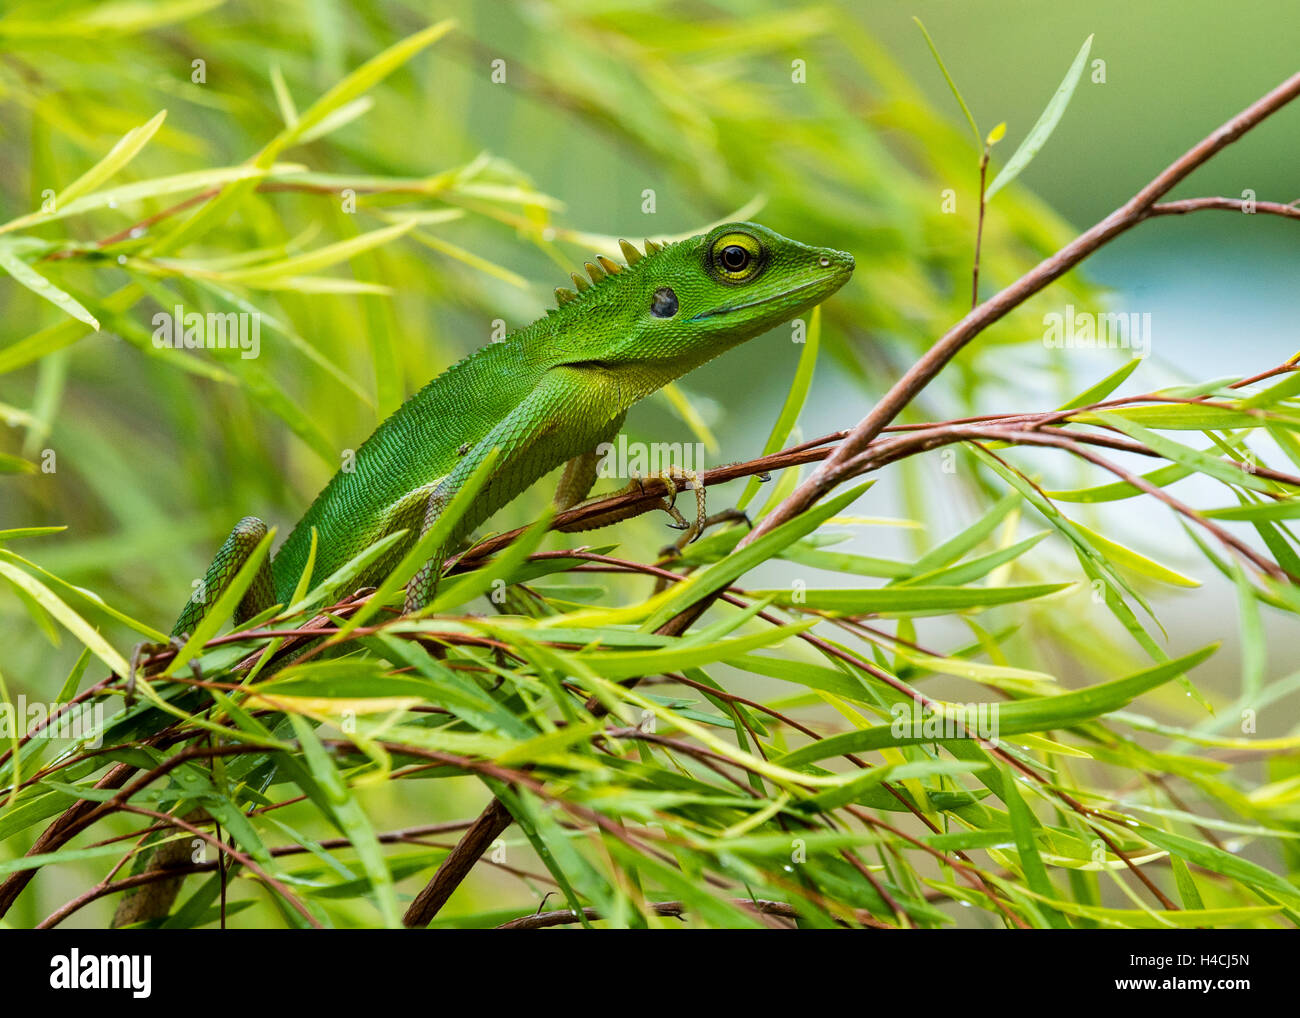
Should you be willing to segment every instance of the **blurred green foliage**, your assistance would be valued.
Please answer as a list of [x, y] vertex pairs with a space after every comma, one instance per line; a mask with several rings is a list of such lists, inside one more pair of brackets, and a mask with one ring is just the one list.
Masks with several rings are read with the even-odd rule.
[[[118, 654], [150, 626], [165, 629], [231, 522], [251, 511], [287, 528], [350, 451], [415, 388], [473, 348], [540, 315], [566, 272], [625, 237], [675, 238], [739, 213], [804, 241], [852, 250], [859, 270], [822, 313], [820, 368], [844, 380], [843, 428], [969, 306], [980, 153], [952, 108], [936, 109], [846, 4], [525, 2], [505, 3], [54, 2], [9, 4], [0, 18], [0, 258], [22, 263], [0, 279], [0, 410], [1, 528], [66, 526], [65, 532], [14, 540], [8, 566], [41, 579], [101, 631]], [[236, 818], [284, 785], [235, 760], [201, 794], [245, 850], [342, 833], [346, 864], [322, 853], [294, 871], [318, 920], [345, 926], [395, 921], [397, 894], [419, 889], [446, 846], [429, 845], [383, 861], [374, 831], [470, 815], [485, 799], [471, 768], [399, 773], [413, 761], [375, 750], [376, 739], [540, 769], [574, 808], [666, 830], [675, 867], [636, 840], [577, 836], [526, 794], [514, 802], [533, 848], [565, 895], [623, 923], [657, 922], [645, 899], [683, 899], [693, 920], [724, 926], [753, 921], [725, 893], [805, 901], [810, 924], [863, 916], [941, 926], [967, 901], [990, 923], [1011, 911], [1030, 925], [1280, 924], [1294, 922], [1296, 852], [1294, 737], [1283, 731], [1263, 783], [1202, 754], [1246, 750], [1221, 732], [1223, 717], [1282, 698], [1296, 683], [1265, 685], [1258, 612], [1296, 610], [1295, 598], [1221, 566], [1240, 586], [1247, 659], [1219, 720], [1165, 683], [1183, 676], [1133, 610], [1153, 584], [1187, 586], [1186, 578], [1057, 514], [1031, 482], [997, 460], [964, 453], [962, 476], [941, 487], [913, 459], [897, 464], [916, 561], [893, 562], [825, 550], [844, 531], [824, 530], [770, 553], [848, 589], [870, 576], [918, 588], [888, 632], [822, 624], [817, 633], [860, 656], [853, 665], [728, 610], [695, 638], [698, 654], [636, 643], [629, 628], [651, 616], [644, 578], [575, 576], [541, 593], [545, 620], [454, 621], [456, 633], [487, 632], [521, 654], [516, 669], [464, 647], [445, 666], [389, 634], [366, 644], [364, 656], [283, 675], [282, 696], [379, 696], [409, 671], [425, 681], [418, 700], [442, 683], [494, 689], [454, 669], [496, 670], [504, 683], [490, 725], [437, 726], [427, 713], [364, 721], [354, 749], [326, 753], [302, 716], [334, 717], [317, 703], [260, 728], [238, 722], [239, 738], [274, 738], [277, 753], [301, 755], [297, 789], [330, 789], [334, 808], [286, 807], [246, 830]], [[931, 679], [956, 698], [1034, 700], [1022, 743], [1006, 748], [1093, 804], [1144, 811], [1106, 828], [1129, 856], [1171, 860], [1155, 878], [1192, 913], [1153, 912], [1085, 821], [972, 748], [870, 743], [888, 723], [889, 689], [868, 668], [908, 683]], [[663, 441], [700, 437], [719, 461], [757, 456], [801, 361], [801, 347], [770, 335], [760, 355], [729, 358], [725, 388], [707, 397], [690, 378], [631, 419], [634, 433]], [[1040, 361], [1044, 311], [1099, 304], [1098, 291], [1072, 275], [992, 329], [927, 391], [909, 421], [962, 417], [1023, 396], [1019, 366]], [[7, 573], [0, 668], [10, 691], [51, 700], [86, 661], [65, 614]], [[580, 678], [628, 710], [655, 713], [661, 732], [745, 761], [744, 794], [675, 750], [643, 745], [612, 762], [554, 724], [571, 711], [555, 677]], [[1073, 231], [1018, 184], [998, 194], [984, 227], [980, 290], [988, 296], [1058, 248]], [[837, 723], [881, 757], [865, 782], [814, 766], [798, 732], [704, 690], [735, 676], [758, 682], [767, 708], [804, 714], [819, 735]], [[261, 355], [155, 348], [152, 315], [179, 304], [194, 311], [257, 310], [263, 323]], [[26, 851], [44, 819], [100, 764], [81, 761], [10, 804], [5, 859]], [[43, 873], [5, 920], [31, 926], [104, 871], [104, 851]], [[1169, 723], [1126, 714], [1115, 727], [1093, 720], [1128, 703], [1118, 692], [1081, 714], [1056, 674], [1154, 691]], [[481, 926], [532, 912], [546, 882], [531, 878], [456, 899], [460, 921]], [[928, 855], [889, 828], [820, 826], [819, 810], [898, 811], [880, 769], [926, 827]], [[838, 609], [873, 618], [883, 603], [875, 589], [810, 591], [811, 604], [771, 592], [793, 620]], [[247, 896], [230, 916], [236, 926], [299, 921], [280, 898]], [[610, 685], [641, 670], [689, 678], [688, 696], [660, 696]], [[727, 564], [735, 529], [701, 541], [683, 563], [698, 577]], [[653, 516], [619, 528], [620, 554], [644, 558], [663, 541]], [[815, 863], [799, 881], [785, 880], [792, 827], [807, 823]], [[920, 528], [956, 504], [981, 520], [948, 543]], [[1295, 542], [1283, 522], [1249, 520], [1284, 566]], [[1100, 485], [1098, 475], [1028, 460], [1060, 489]], [[981, 856], [977, 886], [930, 857], [962, 850]], [[1267, 847], [1248, 863], [1203, 834], [1207, 826]], [[542, 484], [493, 526], [533, 520], [550, 494]], [[1285, 391], [1269, 402], [1283, 447], [1298, 412]], [[211, 881], [186, 905], [185, 922], [213, 922]], [[1204, 453], [1181, 445], [1161, 455], [1216, 477]], [[912, 617], [950, 615], [931, 654]], [[1020, 533], [1022, 518], [1042, 516], [1054, 537], [1041, 548]], [[1230, 459], [1245, 448], [1237, 419], [1215, 439]], [[1064, 363], [1040, 371], [1065, 400], [1074, 394]], [[729, 417], [744, 413], [743, 445], [717, 444]], [[114, 722], [118, 738], [142, 738], [140, 709]], [[1165, 795], [1164, 779], [1187, 781], [1192, 805]], [[235, 664], [220, 650], [203, 658], [207, 676]], [[39, 273], [56, 291], [19, 285], [24, 271]], [[1086, 582], [1039, 603], [1058, 580]], [[870, 877], [840, 854], [870, 855]], [[104, 901], [72, 921], [103, 922]], [[66, 586], [96, 591], [111, 612]], [[814, 786], [796, 795], [795, 765]], [[1061, 51], [1058, 81], [1079, 38]], [[1164, 752], [1133, 734], [1156, 732]], [[1187, 428], [1172, 416], [1146, 426]]]

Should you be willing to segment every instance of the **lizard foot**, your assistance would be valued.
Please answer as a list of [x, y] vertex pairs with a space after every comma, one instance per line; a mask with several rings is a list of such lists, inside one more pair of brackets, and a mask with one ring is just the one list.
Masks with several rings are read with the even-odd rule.
[[124, 706], [128, 708], [133, 704], [137, 679], [137, 674], [141, 674], [141, 663], [143, 658], [168, 649], [179, 651], [188, 638], [188, 634], [171, 635], [166, 644], [149, 641], [142, 641], [136, 644], [131, 653], [128, 674], [124, 692]]
[[731, 522], [741, 522], [748, 528], [752, 528], [752, 522], [744, 511], [732, 508], [720, 511], [707, 517], [699, 527], [699, 533], [693, 538], [691, 534], [685, 534], [675, 542], [664, 547], [659, 550], [659, 558], [661, 562], [668, 561], [681, 557], [685, 550], [686, 545], [709, 529], [720, 524]]

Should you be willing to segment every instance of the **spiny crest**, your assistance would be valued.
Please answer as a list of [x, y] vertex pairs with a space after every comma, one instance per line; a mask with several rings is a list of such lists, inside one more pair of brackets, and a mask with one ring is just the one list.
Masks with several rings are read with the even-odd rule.
[[620, 238], [619, 245], [626, 261], [625, 266], [603, 255], [597, 255], [595, 262], [588, 261], [583, 265], [588, 277], [576, 272], [570, 274], [575, 288], [557, 287], [554, 291], [558, 307], [575, 300], [584, 292], [594, 288], [611, 276], [616, 275], [637, 264], [645, 258], [664, 249], [665, 244], [655, 242], [648, 239], [644, 241], [644, 255], [631, 243]]

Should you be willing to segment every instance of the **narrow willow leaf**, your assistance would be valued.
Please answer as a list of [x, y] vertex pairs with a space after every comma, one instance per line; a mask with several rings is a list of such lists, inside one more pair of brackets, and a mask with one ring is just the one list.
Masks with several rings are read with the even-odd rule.
[[[1091, 504], [1128, 499], [1145, 494], [1143, 490], [1125, 480], [1103, 485], [1080, 489], [1049, 491], [1045, 493], [1050, 499], [1068, 502]], [[1157, 487], [1163, 488], [1194, 473], [1192, 468], [1181, 464], [1173, 463], [1141, 476], [1144, 480]]]
[[56, 619], [113, 672], [124, 679], [130, 670], [127, 663], [96, 629], [51, 590], [34, 577], [7, 561], [0, 560], [0, 576], [4, 576], [17, 588], [29, 596], [43, 609]]
[[131, 183], [85, 195], [49, 212], [38, 211], [0, 225], [0, 233], [43, 224], [107, 207], [117, 208], [121, 205], [187, 191], [202, 190], [238, 181], [274, 176], [300, 168], [289, 163], [265, 169], [246, 165], [205, 170]]
[[273, 89], [282, 119], [287, 128], [293, 128], [298, 120], [298, 113], [291, 94], [280, 67], [278, 64], [272, 66], [270, 74]]
[[1090, 34], [1078, 52], [1058, 89], [1029, 133], [990, 185], [986, 193], [986, 198], [990, 198], [1019, 175], [1042, 148], [1057, 126], [1069, 103], [1086, 66], [1093, 39]]
[[1072, 524], [1081, 532], [1087, 536], [1090, 541], [1114, 563], [1154, 580], [1174, 586], [1195, 588], [1201, 585], [1200, 581], [1182, 574], [1128, 547], [1111, 540], [1075, 520]]
[[914, 575], [931, 572], [955, 562], [990, 536], [1003, 521], [1022, 500], [1016, 491], [1010, 491], [973, 524], [929, 551], [915, 562]]
[[[1030, 888], [1036, 893], [1047, 898], [1055, 898], [1055, 893], [1036, 843], [1036, 831], [1041, 826], [1021, 795], [1016, 778], [1009, 768], [1004, 766], [1002, 770], [1002, 797], [1005, 802], [1023, 874]], [[1069, 924], [1058, 911], [1045, 906], [1042, 910], [1052, 928], [1069, 928]]]
[[443, 37], [455, 27], [455, 20], [447, 19], [430, 26], [400, 41], [377, 55], [353, 71], [331, 88], [306, 110], [286, 133], [285, 142], [289, 144], [299, 140], [337, 111], [362, 95], [426, 48]]
[[901, 579], [914, 575], [914, 566], [910, 563], [892, 559], [879, 558], [843, 552], [828, 551], [809, 547], [802, 541], [782, 551], [778, 557], [785, 560], [814, 568], [855, 575], [889, 579]]
[[1240, 405], [1244, 409], [1261, 409], [1271, 407], [1284, 400], [1300, 395], [1300, 370], [1292, 370], [1275, 383], [1242, 401]]
[[[1055, 696], [991, 704], [998, 738], [1025, 732], [1039, 732], [1074, 726], [1125, 706], [1138, 696], [1189, 671], [1214, 653], [1219, 644], [1214, 644], [1124, 678]], [[772, 761], [782, 767], [793, 768], [846, 753], [857, 753], [889, 747], [935, 742], [934, 733], [914, 732], [910, 724], [882, 725], [828, 737]], [[964, 740], [943, 740], [955, 746]]]
[[1260, 615], [1258, 599], [1255, 591], [1239, 562], [1234, 559], [1232, 563], [1236, 582], [1240, 622], [1239, 630], [1242, 662], [1241, 685], [1241, 695], [1253, 703], [1264, 681], [1267, 651], [1267, 638]]
[[124, 613], [90, 590], [74, 585], [25, 558], [5, 549], [0, 549], [0, 558], [10, 560], [23, 568], [40, 575], [58, 587], [83, 599], [101, 611], [154, 642], [166, 642], [166, 634]]
[[845, 614], [879, 613], [892, 616], [898, 614], [948, 614], [963, 610], [1022, 602], [1047, 596], [1072, 587], [1072, 582], [977, 588], [949, 586], [905, 587], [898, 586], [863, 590], [839, 589], [757, 590], [748, 591], [754, 597], [769, 597], [779, 604], [792, 605]]
[[1190, 404], [1179, 403], [1106, 409], [1080, 414], [1078, 420], [1095, 419], [1102, 423], [1112, 423], [1113, 418], [1120, 417], [1143, 426], [1163, 430], [1190, 430], [1199, 431], [1261, 428], [1270, 419], [1260, 411], [1251, 412], [1204, 403]]
[[300, 277], [348, 260], [361, 253], [400, 237], [412, 229], [413, 223], [400, 223], [392, 226], [385, 227], [302, 254], [271, 263], [216, 273], [213, 277], [220, 282], [235, 283], [256, 288], [265, 287], [289, 277]]
[[1201, 515], [1208, 518], [1238, 521], [1276, 521], [1300, 518], [1300, 497], [1290, 497], [1268, 502], [1263, 502], [1199, 511]]
[[964, 585], [982, 578], [1001, 566], [1017, 559], [1038, 544], [1051, 532], [1043, 531], [1016, 543], [959, 564], [916, 575], [902, 581], [896, 587], [940, 585]]
[[232, 617], [244, 595], [252, 584], [269, 551], [276, 533], [273, 527], [259, 542], [202, 619], [195, 625], [194, 630], [176, 653], [162, 675], [170, 676], [200, 653], [207, 641], [217, 634], [223, 624]]
[[400, 918], [393, 879], [371, 822], [336, 767], [307, 719], [296, 714], [289, 714], [288, 718], [293, 727], [311, 773], [330, 800], [337, 818], [353, 847], [374, 891], [381, 914], [387, 928], [400, 928]]
[[1171, 868], [1185, 909], [1194, 910], [1204, 909], [1203, 901], [1186, 863], [1179, 855], [1170, 855]]
[[448, 581], [424, 614], [436, 614], [465, 603], [493, 589], [498, 582], [505, 584], [505, 578], [510, 577], [540, 545], [546, 536], [555, 513], [554, 508], [549, 508], [529, 528], [522, 536], [489, 563], [471, 573]]
[[[259, 152], [248, 166], [256, 172], [267, 172], [284, 149], [295, 143], [332, 113], [360, 96], [454, 27], [455, 22], [448, 20], [433, 25], [398, 42], [347, 75], [310, 106], [292, 126], [288, 126]], [[251, 193], [252, 185], [248, 180], [241, 180], [223, 189], [219, 195], [158, 240], [153, 247], [154, 255], [161, 255], [180, 250], [220, 223]]]
[[658, 396], [666, 402], [677, 416], [690, 430], [698, 442], [702, 442], [709, 453], [717, 452], [720, 447], [716, 437], [699, 411], [691, 394], [686, 387], [679, 380], [670, 382], [659, 390]]
[[127, 165], [145, 146], [161, 126], [167, 114], [165, 108], [144, 124], [129, 131], [117, 142], [107, 155], [61, 192], [55, 199], [56, 208], [93, 191]]
[[363, 96], [336, 110], [321, 120], [312, 128], [302, 133], [298, 139], [300, 144], [307, 144], [339, 129], [364, 115], [373, 107], [374, 101], [370, 96]]
[[374, 562], [378, 560], [407, 535], [407, 530], [398, 530], [379, 539], [356, 555], [319, 583], [306, 594], [293, 602], [285, 612], [293, 614], [332, 598], [342, 589], [365, 571]]
[[582, 660], [585, 666], [602, 677], [613, 680], [621, 680], [642, 675], [676, 671], [727, 660], [755, 649], [779, 643], [808, 629], [815, 621], [790, 626], [770, 627], [750, 635], [730, 640], [722, 640], [700, 645], [672, 646], [653, 651], [599, 652], [584, 654]]
[[1273, 895], [1292, 908], [1300, 907], [1300, 889], [1260, 865], [1211, 845], [1139, 823], [1133, 831], [1154, 845], [1181, 857], [1186, 861], [1241, 882], [1247, 887]]
[[69, 294], [52, 283], [33, 269], [25, 262], [8, 246], [0, 243], [0, 266], [16, 281], [34, 293], [58, 307], [74, 318], [92, 327], [95, 331], [99, 331], [100, 326], [98, 321], [82, 304]]
[[924, 25], [918, 17], [913, 16], [912, 20], [917, 24], [933, 56], [951, 91], [958, 103], [965, 117], [974, 137], [977, 149], [983, 149], [983, 137], [967, 104], [942, 59], [932, 39]]
[[[761, 453], [765, 457], [783, 448], [793, 430], [810, 390], [820, 344], [821, 322], [821, 307], [813, 308], [807, 327], [803, 348], [786, 398]], [[751, 475], [745, 488], [735, 507], [743, 511], [758, 491], [760, 483], [757, 477]]]
[[1128, 378], [1143, 361], [1139, 358], [1133, 358], [1098, 382], [1058, 408], [1059, 410], [1076, 409], [1094, 404], [1104, 400]]
[[856, 487], [788, 521], [744, 548], [737, 551], [674, 587], [669, 597], [641, 627], [651, 632], [700, 599], [726, 586], [758, 564], [774, 556], [784, 548], [808, 534], [861, 496], [872, 485], [868, 483]]
[[[484, 258], [448, 241], [422, 230], [417, 230], [412, 234], [413, 238], [431, 249], [448, 256], [480, 272], [498, 279], [520, 289], [527, 289], [529, 285], [528, 280], [488, 259]], [[408, 220], [406, 225], [413, 227], [414, 223]]]
[[[63, 320], [0, 350], [0, 374], [10, 372], [75, 343], [88, 335], [84, 327], [75, 321]], [[144, 291], [134, 283], [121, 288], [99, 303], [104, 311], [120, 312], [126, 310], [144, 296]]]
[[1146, 445], [1158, 454], [1230, 485], [1235, 485], [1270, 494], [1279, 490], [1277, 483], [1257, 476], [1221, 458], [1179, 443], [1137, 423], [1127, 414], [1106, 414], [1105, 419], [1107, 423]]

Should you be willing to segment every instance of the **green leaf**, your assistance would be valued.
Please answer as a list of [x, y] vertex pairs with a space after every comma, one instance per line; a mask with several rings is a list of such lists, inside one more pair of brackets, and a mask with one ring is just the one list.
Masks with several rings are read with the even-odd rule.
[[1196, 865], [1239, 881], [1246, 887], [1274, 896], [1293, 909], [1300, 906], [1300, 890], [1288, 881], [1255, 863], [1208, 844], [1143, 824], [1132, 824], [1133, 832], [1153, 844]]
[[1006, 494], [975, 523], [924, 554], [914, 565], [914, 575], [929, 573], [955, 562], [994, 533], [998, 526], [1021, 501], [1020, 495], [1014, 489]]
[[176, 653], [162, 675], [169, 677], [200, 653], [208, 640], [215, 636], [225, 622], [231, 618], [257, 574], [268, 554], [276, 532], [272, 528], [259, 542], [207, 612], [194, 628], [189, 637]]
[[1290, 497], [1272, 501], [1205, 510], [1199, 510], [1200, 515], [1208, 518], [1238, 521], [1275, 521], [1300, 518], [1300, 498]]
[[311, 773], [329, 799], [339, 822], [356, 851], [362, 867], [368, 876], [386, 927], [402, 928], [393, 879], [370, 821], [318, 738], [310, 722], [297, 714], [289, 714], [288, 718], [293, 727]]
[[97, 332], [100, 327], [98, 320], [79, 302], [69, 294], [52, 283], [17, 256], [11, 247], [0, 243], [0, 266], [16, 281], [44, 299], [55, 305], [76, 319], [91, 326]]
[[965, 562], [913, 576], [895, 585], [894, 589], [902, 589], [910, 586], [959, 585], [971, 583], [985, 576], [1000, 566], [1015, 560], [1038, 544], [1051, 531], [1042, 531], [1028, 538]]
[[1260, 411], [1249, 412], [1208, 403], [1179, 403], [1106, 409], [1079, 414], [1076, 419], [1081, 421], [1094, 420], [1109, 425], [1116, 416], [1144, 426], [1163, 430], [1185, 430], [1204, 431], [1260, 428], [1270, 419]]
[[331, 88], [306, 110], [285, 133], [285, 144], [290, 144], [301, 139], [333, 114], [362, 95], [430, 45], [442, 38], [456, 26], [455, 20], [448, 19], [439, 22], [409, 36], [380, 53], [350, 73]]
[[1056, 92], [1027, 136], [990, 185], [986, 193], [986, 198], [990, 198], [1019, 175], [1042, 148], [1055, 129], [1071, 99], [1084, 70], [1094, 37], [1090, 34], [1081, 47]]
[[644, 631], [653, 631], [702, 598], [726, 586], [761, 562], [773, 557], [783, 549], [811, 532], [852, 503], [872, 485], [868, 482], [842, 494], [788, 521], [744, 548], [736, 551], [674, 587], [670, 596], [641, 627]]
[[1135, 422], [1128, 414], [1116, 414], [1106, 413], [1105, 421], [1130, 437], [1140, 441], [1161, 456], [1231, 485], [1235, 485], [1270, 494], [1279, 490], [1277, 483], [1259, 477], [1223, 459], [1172, 440]]
[[382, 228], [308, 252], [272, 263], [216, 273], [213, 277], [221, 282], [234, 283], [254, 288], [267, 288], [291, 278], [314, 272], [350, 259], [361, 253], [382, 245], [408, 232], [412, 226], [409, 222]]
[[[820, 344], [821, 322], [821, 309], [818, 305], [812, 311], [806, 333], [805, 340], [791, 385], [785, 400], [762, 451], [761, 455], [765, 456], [776, 452], [783, 448], [793, 430], [810, 390]], [[743, 511], [758, 491], [760, 483], [756, 476], [751, 476], [747, 481], [745, 488], [735, 507]]]
[[913, 16], [913, 20], [921, 31], [930, 50], [953, 95], [956, 99], [965, 117], [975, 139], [977, 149], [983, 150], [984, 140], [972, 114], [942, 59], [932, 39], [924, 25], [918, 17]]
[[23, 216], [0, 225], [1, 233], [47, 223], [107, 207], [117, 208], [122, 205], [188, 191], [203, 190], [235, 181], [242, 181], [280, 175], [298, 168], [289, 163], [272, 167], [262, 168], [246, 165], [203, 170], [137, 182], [99, 191], [73, 200], [48, 212], [40, 211]]
[[952, 586], [905, 587], [895, 586], [877, 589], [863, 589], [753, 590], [748, 592], [755, 597], [770, 597], [777, 603], [845, 614], [879, 613], [884, 615], [947, 614], [959, 611], [1026, 601], [1047, 596], [1073, 586], [1070, 582], [973, 588]]
[[126, 166], [149, 141], [161, 126], [167, 115], [165, 108], [144, 124], [129, 131], [117, 142], [107, 155], [62, 191], [55, 199], [56, 208], [94, 190]]
[[[1066, 502], [1092, 504], [1126, 499], [1146, 494], [1143, 490], [1125, 480], [1087, 488], [1044, 492], [1049, 498]], [[1189, 476], [1194, 472], [1190, 467], [1175, 463], [1160, 468], [1141, 476], [1144, 480], [1157, 487], [1163, 488]]]
[[17, 588], [29, 596], [67, 629], [86, 647], [118, 676], [125, 678], [129, 671], [128, 664], [106, 640], [83, 618], [46, 586], [32, 576], [7, 561], [0, 560], [0, 576], [4, 576]]
[[1128, 378], [1143, 361], [1139, 358], [1134, 358], [1059, 408], [1060, 410], [1075, 409], [1095, 404], [1104, 400]]
[[[997, 738], [1028, 732], [1038, 732], [1074, 726], [1125, 706], [1138, 696], [1189, 671], [1214, 653], [1219, 644], [1213, 644], [1195, 652], [1160, 664], [1125, 678], [1055, 696], [1031, 698], [985, 705], [992, 710]], [[913, 731], [905, 716], [902, 725], [880, 725], [825, 738], [771, 761], [781, 767], [793, 768], [848, 753], [857, 753], [890, 747], [935, 742], [935, 736]]]
[[1089, 540], [1115, 564], [1159, 582], [1180, 587], [1200, 587], [1200, 581], [1184, 575], [1145, 556], [1136, 551], [1110, 539], [1076, 521], [1072, 521], [1074, 527], [1087, 536]]
[[[1037, 894], [1047, 898], [1054, 898], [1056, 894], [1049, 878], [1035, 839], [1035, 832], [1041, 826], [1021, 795], [1015, 775], [1009, 767], [1002, 767], [1001, 796], [1005, 802], [1023, 874], [1030, 888]], [[1054, 928], [1069, 928], [1069, 923], [1054, 909], [1045, 906], [1043, 910], [1049, 924]]]

